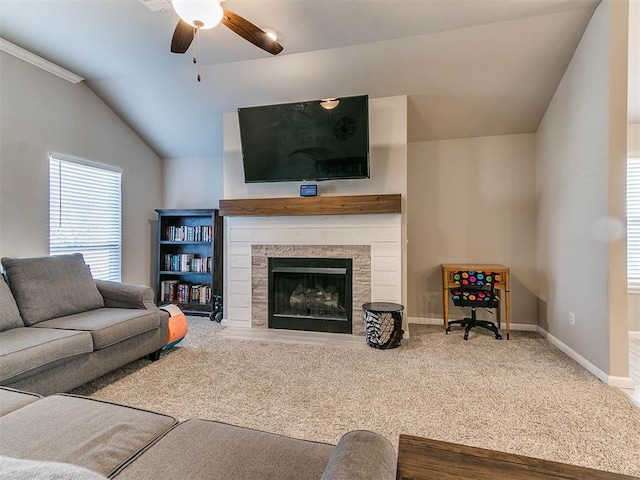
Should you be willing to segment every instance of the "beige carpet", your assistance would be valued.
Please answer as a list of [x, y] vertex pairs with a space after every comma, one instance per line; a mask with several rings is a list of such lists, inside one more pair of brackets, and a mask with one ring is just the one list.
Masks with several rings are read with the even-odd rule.
[[343, 433], [353, 429], [368, 429], [381, 433], [397, 445], [400, 432], [640, 476], [640, 410], [616, 389], [605, 385], [536, 333], [512, 332], [512, 340], [495, 341], [489, 333], [472, 333], [470, 341], [463, 341], [461, 330], [445, 335], [439, 327], [411, 325], [411, 339], [397, 349], [382, 351], [369, 348], [291, 344], [229, 339], [215, 333], [221, 327], [205, 318], [191, 317], [188, 338], [154, 363], [138, 361], [73, 392], [166, 413], [181, 419], [192, 417], [212, 419], [300, 438], [335, 443]]

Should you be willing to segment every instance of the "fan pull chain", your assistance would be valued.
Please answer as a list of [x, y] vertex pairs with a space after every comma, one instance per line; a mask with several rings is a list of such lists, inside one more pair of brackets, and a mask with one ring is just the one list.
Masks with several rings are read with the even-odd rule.
[[197, 81], [200, 82], [201, 80], [199, 65], [197, 61], [197, 55], [199, 55], [200, 51], [200, 36], [199, 31], [200, 33], [200, 28], [196, 28], [196, 43], [195, 47], [196, 51], [194, 55], [193, 56], [193, 63], [196, 64], [197, 68]]

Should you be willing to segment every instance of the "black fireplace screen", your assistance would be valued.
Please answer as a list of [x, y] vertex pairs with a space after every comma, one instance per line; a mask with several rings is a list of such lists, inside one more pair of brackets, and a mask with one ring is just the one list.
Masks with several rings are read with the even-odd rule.
[[351, 333], [352, 302], [351, 281], [351, 259], [317, 258], [269, 258], [269, 327], [274, 328]]

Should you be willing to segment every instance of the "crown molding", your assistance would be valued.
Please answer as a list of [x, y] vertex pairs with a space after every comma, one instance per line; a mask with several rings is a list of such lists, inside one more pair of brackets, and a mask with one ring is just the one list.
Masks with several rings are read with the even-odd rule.
[[83, 81], [85, 79], [59, 66], [12, 43], [0, 37], [0, 50], [12, 55], [22, 60], [72, 83], [76, 84]]

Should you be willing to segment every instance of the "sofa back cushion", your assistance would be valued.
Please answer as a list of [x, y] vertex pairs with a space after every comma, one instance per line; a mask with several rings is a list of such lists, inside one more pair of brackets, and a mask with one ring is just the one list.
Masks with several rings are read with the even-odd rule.
[[3, 257], [1, 261], [6, 273], [10, 287], [25, 325], [30, 326], [43, 321], [62, 316], [78, 313], [104, 307], [104, 301], [98, 290], [89, 270], [81, 254], [72, 254], [44, 257], [15, 259]]
[[14, 298], [9, 287], [2, 276], [0, 276], [0, 332], [14, 328], [20, 327], [24, 327], [24, 324]]

